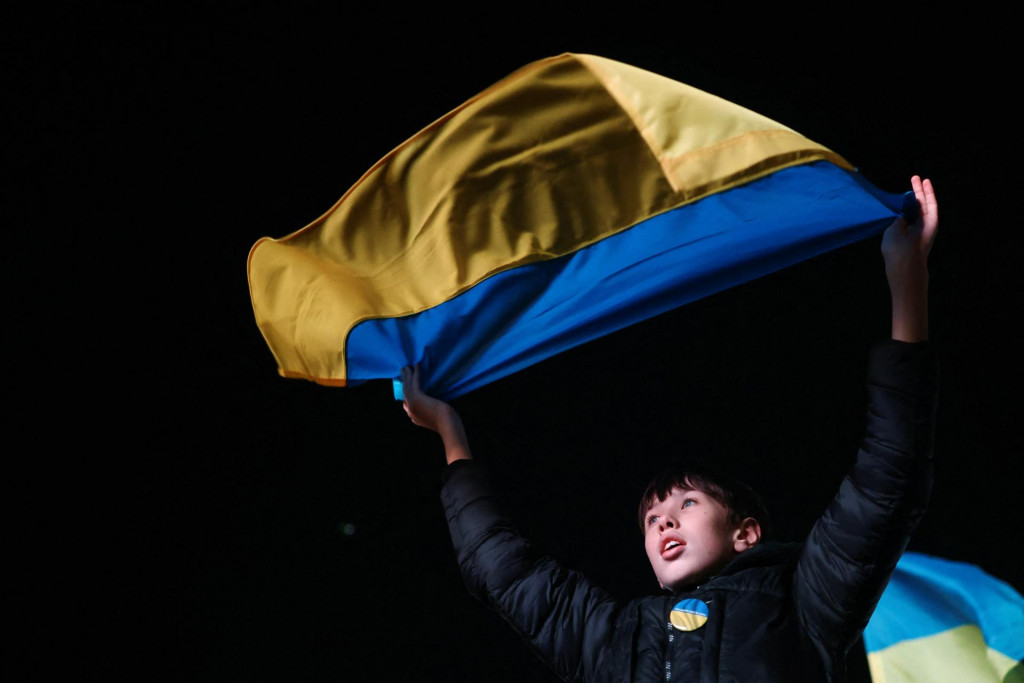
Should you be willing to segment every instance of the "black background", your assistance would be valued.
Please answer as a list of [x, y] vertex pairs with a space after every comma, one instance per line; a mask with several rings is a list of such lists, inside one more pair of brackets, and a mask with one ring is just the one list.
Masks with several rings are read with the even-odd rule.
[[[500, 619], [465, 595], [437, 500], [443, 457], [437, 436], [409, 425], [387, 382], [339, 390], [281, 378], [253, 319], [244, 269], [249, 248], [261, 236], [283, 237], [319, 216], [373, 163], [419, 129], [523, 64], [567, 51], [600, 54], [694, 85], [773, 118], [844, 155], [882, 190], [904, 191], [915, 172], [934, 179], [943, 217], [932, 263], [932, 335], [943, 364], [936, 494], [910, 549], [978, 565], [1020, 589], [1018, 330], [1018, 119], [1008, 100], [1016, 87], [1017, 46], [997, 19], [980, 13], [803, 16], [778, 10], [748, 17], [628, 6], [606, 20], [579, 9], [417, 12], [288, 6], [124, 4], [102, 11], [74, 2], [33, 17], [7, 17], [4, 49], [9, 318], [10, 521], [21, 637], [48, 653], [31, 660], [39, 678], [55, 666], [136, 680], [543, 680], [548, 674]], [[648, 476], [673, 457], [690, 455], [743, 478], [762, 492], [785, 539], [805, 535], [851, 464], [863, 422], [865, 355], [888, 331], [888, 295], [876, 239], [870, 239], [698, 302], [551, 359], [456, 400], [477, 457], [491, 467], [514, 518], [533, 543], [625, 598], [656, 589], [633, 518], [636, 499]]]

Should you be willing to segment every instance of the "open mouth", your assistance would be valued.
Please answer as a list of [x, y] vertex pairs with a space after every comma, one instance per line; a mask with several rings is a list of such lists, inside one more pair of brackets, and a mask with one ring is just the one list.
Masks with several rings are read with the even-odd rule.
[[681, 540], [677, 538], [667, 538], [662, 541], [661, 551], [662, 555], [670, 554], [674, 550], [683, 548], [686, 544]]

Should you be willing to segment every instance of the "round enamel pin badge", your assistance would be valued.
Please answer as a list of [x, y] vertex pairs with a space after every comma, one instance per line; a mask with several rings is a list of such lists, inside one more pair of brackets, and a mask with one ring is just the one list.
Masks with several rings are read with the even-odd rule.
[[670, 623], [677, 629], [684, 631], [692, 631], [701, 628], [707, 622], [709, 613], [708, 607], [706, 603], [697, 599], [685, 599], [676, 604], [673, 608], [670, 614]]

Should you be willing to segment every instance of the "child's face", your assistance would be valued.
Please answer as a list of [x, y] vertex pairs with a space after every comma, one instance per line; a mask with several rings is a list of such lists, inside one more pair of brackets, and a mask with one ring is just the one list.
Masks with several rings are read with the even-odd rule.
[[655, 574], [661, 586], [674, 592], [683, 586], [700, 582], [714, 574], [738, 553], [736, 542], [739, 526], [730, 523], [728, 509], [713, 498], [700, 491], [674, 488], [666, 499], [653, 505], [645, 517], [645, 548]]

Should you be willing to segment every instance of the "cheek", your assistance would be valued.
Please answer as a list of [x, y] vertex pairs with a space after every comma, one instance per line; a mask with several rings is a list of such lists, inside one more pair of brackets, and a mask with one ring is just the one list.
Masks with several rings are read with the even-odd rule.
[[654, 561], [659, 555], [657, 548], [657, 539], [649, 539], [645, 539], [645, 551], [650, 561]]

